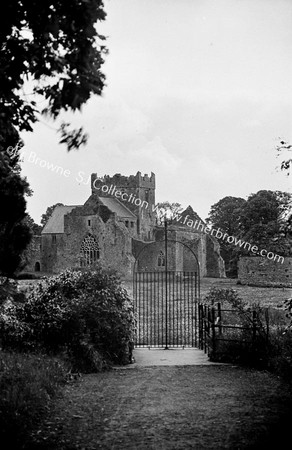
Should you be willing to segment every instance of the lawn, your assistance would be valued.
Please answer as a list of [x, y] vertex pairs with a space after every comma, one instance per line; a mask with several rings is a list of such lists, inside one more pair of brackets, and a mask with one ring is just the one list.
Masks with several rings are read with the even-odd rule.
[[[258, 303], [264, 307], [272, 307], [277, 308], [281, 306], [285, 300], [292, 297], [292, 288], [282, 288], [260, 287], [249, 286], [237, 284], [237, 279], [221, 278], [202, 278], [200, 281], [200, 295], [202, 302], [205, 296], [211, 287], [216, 287], [224, 289], [232, 289], [236, 290], [241, 298], [249, 303]], [[133, 296], [133, 283], [130, 281], [124, 281], [123, 284], [130, 296]]]
[[[262, 307], [273, 307], [277, 308], [281, 306], [285, 300], [292, 297], [292, 288], [282, 288], [261, 287], [249, 286], [237, 284], [237, 279], [221, 278], [201, 278], [200, 285], [201, 300], [204, 300], [204, 297], [212, 286], [224, 289], [232, 289], [236, 290], [242, 299], [250, 303], [254, 303], [258, 302]], [[21, 290], [27, 290], [29, 287], [41, 282], [41, 280], [19, 280], [18, 282]], [[133, 297], [133, 280], [128, 280], [126, 281], [122, 281], [122, 284], [126, 289], [131, 297]]]

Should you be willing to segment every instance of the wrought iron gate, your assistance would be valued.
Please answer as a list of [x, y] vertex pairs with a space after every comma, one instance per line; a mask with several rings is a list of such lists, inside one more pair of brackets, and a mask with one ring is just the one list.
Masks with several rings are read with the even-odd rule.
[[[165, 265], [159, 265], [163, 260], [162, 247], [165, 243], [159, 242], [151, 243], [144, 247], [144, 265], [137, 260], [136, 270], [134, 272], [134, 306], [136, 315], [137, 325], [135, 347], [160, 347], [164, 348], [175, 347], [198, 347], [198, 308], [200, 283], [199, 276], [199, 266], [195, 253], [185, 244], [180, 242], [167, 240], [169, 254], [174, 249], [178, 255], [179, 247], [183, 248], [186, 264], [181, 261], [181, 266], [188, 270], [167, 270], [168, 268], [175, 269], [175, 264], [166, 259]], [[159, 270], [147, 270], [147, 265], [154, 267], [147, 252], [151, 254], [152, 262], [157, 260]]]

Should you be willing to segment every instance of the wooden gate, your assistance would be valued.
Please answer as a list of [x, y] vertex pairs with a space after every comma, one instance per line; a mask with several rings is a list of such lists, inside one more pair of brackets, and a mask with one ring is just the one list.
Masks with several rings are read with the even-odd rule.
[[231, 348], [229, 344], [233, 343], [233, 349], [237, 345], [238, 349], [244, 346], [252, 350], [256, 349], [257, 344], [264, 341], [268, 343], [269, 335], [269, 314], [266, 308], [262, 309], [262, 318], [259, 317], [259, 313], [253, 308], [243, 310], [233, 307], [222, 307], [221, 302], [210, 305], [198, 303], [198, 347], [203, 350], [213, 359], [220, 357], [220, 354], [226, 353]]

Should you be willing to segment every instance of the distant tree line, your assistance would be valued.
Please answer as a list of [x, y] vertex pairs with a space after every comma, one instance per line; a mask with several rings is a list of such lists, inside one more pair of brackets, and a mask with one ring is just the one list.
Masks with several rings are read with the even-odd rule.
[[[241, 198], [229, 196], [222, 199], [212, 206], [208, 217], [206, 221], [209, 225], [215, 228], [219, 228], [231, 236], [235, 236], [253, 245], [257, 245], [259, 249], [265, 249], [276, 254], [283, 256], [288, 256], [292, 255], [292, 195], [288, 193], [279, 191], [261, 190], [255, 194], [251, 194], [247, 200]], [[220, 245], [221, 253], [226, 265], [227, 274], [236, 276], [237, 270], [237, 262], [240, 255], [248, 255], [247, 250], [235, 246], [224, 241], [220, 240]]]

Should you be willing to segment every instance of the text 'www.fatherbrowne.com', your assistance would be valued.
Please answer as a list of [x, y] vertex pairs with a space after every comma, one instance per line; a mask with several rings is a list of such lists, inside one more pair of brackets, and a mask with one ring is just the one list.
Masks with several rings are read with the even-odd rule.
[[250, 243], [234, 236], [228, 235], [228, 233], [224, 233], [220, 228], [215, 229], [205, 224], [199, 219], [194, 221], [187, 215], [183, 216], [175, 212], [173, 216], [173, 219], [182, 224], [190, 227], [193, 229], [200, 230], [207, 234], [217, 238], [228, 243], [229, 244], [233, 244], [238, 247], [251, 252], [259, 256], [266, 257], [270, 260], [273, 260], [279, 262], [284, 263], [284, 257], [273, 253], [268, 251], [264, 249], [259, 249], [258, 245], [253, 245]]
[[[213, 228], [207, 225], [199, 219], [195, 221], [191, 219], [189, 215], [181, 215], [178, 209], [173, 212], [172, 219], [184, 226], [187, 226], [195, 230], [198, 230], [210, 235], [229, 244], [233, 244], [242, 249], [247, 250], [259, 256], [266, 257], [270, 260], [273, 260], [279, 262], [284, 263], [284, 257], [273, 253], [263, 249], [261, 249], [257, 246], [223, 232], [220, 228]], [[100, 184], [105, 180], [102, 178], [97, 178], [93, 183], [93, 187], [97, 190], [120, 199], [124, 202], [127, 202], [133, 204], [142, 208], [149, 209], [149, 204], [146, 200], [142, 200], [133, 193], [129, 194], [123, 191], [112, 184], [110, 186], [106, 184]], [[152, 212], [155, 212], [159, 217], [163, 216], [163, 210], [157, 205], [151, 205]]]

